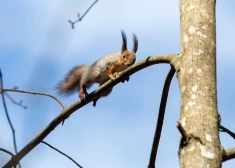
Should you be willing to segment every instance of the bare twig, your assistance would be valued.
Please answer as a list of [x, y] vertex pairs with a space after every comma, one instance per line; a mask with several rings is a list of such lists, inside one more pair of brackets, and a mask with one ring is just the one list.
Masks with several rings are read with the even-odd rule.
[[73, 113], [77, 110], [96, 99], [96, 98], [101, 96], [106, 89], [109, 89], [116, 85], [124, 79], [140, 70], [152, 65], [157, 64], [163, 63], [175, 65], [177, 66], [177, 64], [179, 60], [178, 54], [170, 54], [172, 55], [157, 56], [149, 57], [131, 66], [125, 70], [120, 73], [115, 79], [111, 80], [108, 81], [90, 94], [83, 99], [73, 104], [69, 107], [65, 109], [55, 118], [51, 121], [47, 127], [43, 130], [30, 142], [7, 163], [2, 168], [6, 168], [10, 167], [16, 163], [20, 160], [34, 148], [53, 130], [66, 118], [67, 118]]
[[224, 149], [222, 160], [223, 162], [233, 159], [235, 159], [235, 148], [230, 148], [225, 150]]
[[74, 22], [70, 20], [68, 22], [71, 24], [72, 28], [73, 29], [74, 29], [74, 25], [78, 22], [82, 21], [82, 20], [89, 11], [98, 1], [99, 0], [95, 0], [97, 1], [94, 1], [91, 5], [85, 12], [82, 16], [77, 19], [79, 20], [74, 21]]
[[60, 104], [63, 109], [65, 109], [66, 108], [60, 100], [54, 96], [53, 95], [41, 92], [37, 92], [27, 91], [22, 90], [10, 89], [4, 89], [2, 86], [2, 91], [5, 92], [17, 92], [30, 94], [39, 95], [47, 96], [52, 98], [58, 102]]
[[11, 100], [11, 102], [23, 108], [24, 109], [28, 108], [26, 107], [28, 106], [24, 106], [22, 103], [22, 100], [21, 100], [18, 102], [15, 101], [9, 94], [5, 93], [4, 93], [7, 98]]
[[166, 78], [162, 92], [161, 100], [158, 114], [158, 118], [156, 126], [155, 133], [152, 146], [149, 163], [148, 168], [155, 168], [155, 164], [158, 148], [161, 135], [162, 128], [164, 119], [165, 111], [167, 102], [168, 94], [171, 82], [173, 77], [175, 73], [175, 70], [173, 66], [171, 66], [171, 68]]
[[14, 154], [7, 150], [2, 148], [0, 148], [0, 151], [2, 151], [9, 154], [9, 155], [14, 156]]
[[229, 135], [235, 139], [235, 133], [234, 133], [228, 129], [221, 125], [220, 126], [220, 132], [225, 132], [229, 134]]
[[[15, 153], [17, 154], [17, 146], [16, 142], [15, 131], [10, 118], [7, 108], [5, 100], [4, 93], [5, 92], [1, 91], [2, 99], [3, 104], [6, 116], [9, 124], [12, 131], [13, 140]], [[3, 88], [3, 82], [1, 68], [0, 71], [0, 88]], [[21, 166], [19, 162], [19, 161], [15, 163], [11, 166], [15, 166], [18, 162], [19, 167], [21, 168]]]
[[46, 142], [45, 141], [41, 141], [41, 143], [47, 144], [46, 145], [60, 153], [65, 156], [77, 165], [78, 167], [83, 168], [83, 167], [79, 165], [76, 161], [66, 154], [57, 149]]

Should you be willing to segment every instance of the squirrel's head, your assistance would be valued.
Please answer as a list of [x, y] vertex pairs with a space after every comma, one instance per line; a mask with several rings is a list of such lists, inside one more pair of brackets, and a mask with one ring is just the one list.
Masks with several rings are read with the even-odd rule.
[[121, 31], [122, 37], [122, 47], [121, 54], [119, 60], [120, 62], [126, 64], [124, 65], [130, 66], [134, 64], [136, 59], [136, 54], [138, 47], [138, 40], [136, 35], [134, 33], [133, 36], [133, 49], [129, 51], [127, 48], [127, 40], [126, 35], [124, 31]]

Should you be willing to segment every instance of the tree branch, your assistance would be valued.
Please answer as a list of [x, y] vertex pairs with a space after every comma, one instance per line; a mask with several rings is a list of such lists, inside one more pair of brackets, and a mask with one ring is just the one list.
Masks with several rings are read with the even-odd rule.
[[4, 89], [2, 86], [1, 89], [2, 87], [2, 92], [15, 92], [24, 93], [37, 95], [41, 95], [50, 97], [57, 101], [61, 106], [64, 110], [66, 108], [60, 100], [54, 96], [53, 95], [41, 92], [35, 92], [22, 90], [10, 89]]
[[227, 161], [231, 159], [234, 159], [235, 157], [235, 148], [230, 148], [226, 150], [224, 150], [224, 151], [222, 159], [223, 162]]
[[75, 24], [80, 21], [82, 21], [82, 20], [89, 11], [98, 1], [99, 0], [95, 0], [97, 1], [94, 1], [91, 5], [79, 19], [73, 22], [70, 20], [69, 21], [70, 25], [71, 24], [73, 30], [74, 28], [74, 24]]
[[81, 166], [74, 160], [69, 156], [57, 149], [46, 142], [45, 141], [41, 141], [41, 143], [47, 144], [46, 145], [60, 153], [65, 156], [77, 165], [78, 167], [83, 168], [82, 166]]
[[173, 77], [175, 73], [175, 70], [173, 66], [171, 66], [171, 69], [170, 69], [166, 78], [162, 92], [162, 95], [159, 110], [158, 114], [158, 118], [156, 126], [155, 133], [152, 146], [149, 163], [148, 168], [155, 168], [155, 164], [158, 148], [161, 135], [162, 128], [164, 119], [165, 111], [167, 102], [168, 94], [171, 82]]
[[[9, 115], [8, 112], [5, 100], [4, 93], [3, 91], [2, 94], [2, 101], [4, 108], [6, 116], [12, 132], [13, 140], [14, 148], [16, 155], [17, 153], [17, 146], [16, 142], [15, 131]], [[3, 88], [3, 82], [1, 68], [0, 71], [0, 88]], [[20, 168], [21, 168], [21, 166], [19, 162], [18, 162], [12, 165], [13, 166], [14, 166], [18, 163]]]
[[235, 139], [235, 133], [234, 133], [228, 129], [221, 125], [220, 126], [220, 130], [221, 132], [225, 132], [229, 134], [229, 135]]
[[20, 160], [34, 148], [53, 130], [65, 119], [67, 118], [73, 113], [77, 110], [94, 100], [98, 97], [100, 97], [105, 90], [111, 88], [120, 82], [127, 77], [133, 74], [142, 69], [152, 65], [155, 64], [165, 63], [173, 65], [173, 66], [179, 62], [179, 59], [178, 54], [170, 54], [172, 55], [159, 56], [155, 56], [149, 57], [131, 66], [125, 70], [120, 73], [115, 79], [107, 81], [107, 82], [80, 101], [76, 102], [69, 107], [65, 109], [55, 118], [51, 121], [47, 127], [43, 130], [30, 142], [7, 163], [2, 168], [6, 168], [10, 167], [16, 163]]

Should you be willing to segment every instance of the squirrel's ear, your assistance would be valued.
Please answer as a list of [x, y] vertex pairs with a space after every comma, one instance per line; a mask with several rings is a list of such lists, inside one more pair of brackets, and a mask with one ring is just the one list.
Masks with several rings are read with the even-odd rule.
[[121, 31], [122, 37], [122, 52], [126, 50], [127, 50], [127, 40], [125, 32], [123, 30]]
[[133, 36], [133, 52], [136, 53], [138, 49], [138, 39], [136, 35], [134, 33]]

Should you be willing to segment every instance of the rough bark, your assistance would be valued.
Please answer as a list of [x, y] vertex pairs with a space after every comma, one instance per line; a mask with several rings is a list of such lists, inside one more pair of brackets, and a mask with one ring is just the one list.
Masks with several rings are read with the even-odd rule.
[[219, 136], [219, 122], [217, 108], [216, 77], [216, 44], [215, 9], [215, 0], [180, 0], [180, 7], [181, 33], [181, 67], [178, 74], [181, 96], [181, 108], [180, 121], [187, 134], [187, 141], [183, 142], [181, 141], [179, 152], [180, 166], [182, 168], [217, 168], [221, 167], [222, 157]]

